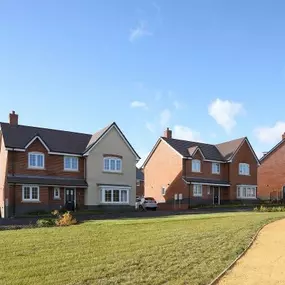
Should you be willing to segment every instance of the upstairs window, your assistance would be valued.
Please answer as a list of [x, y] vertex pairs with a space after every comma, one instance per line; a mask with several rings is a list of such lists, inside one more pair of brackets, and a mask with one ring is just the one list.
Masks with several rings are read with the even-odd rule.
[[43, 169], [44, 167], [44, 154], [42, 153], [32, 152], [28, 154], [28, 167], [31, 168], [38, 168]]
[[164, 195], [166, 194], [166, 187], [162, 187], [161, 190], [161, 194]]
[[64, 170], [73, 171], [78, 171], [78, 157], [66, 156], [64, 158]]
[[250, 175], [250, 168], [249, 164], [245, 163], [239, 163], [239, 175]]
[[215, 174], [220, 174], [220, 163], [212, 163], [212, 173]]
[[192, 161], [192, 172], [201, 172], [201, 164], [200, 160], [195, 160], [197, 159], [193, 160]]
[[122, 172], [122, 160], [121, 158], [113, 157], [105, 157], [104, 160], [104, 164], [103, 169], [104, 171], [113, 172]]

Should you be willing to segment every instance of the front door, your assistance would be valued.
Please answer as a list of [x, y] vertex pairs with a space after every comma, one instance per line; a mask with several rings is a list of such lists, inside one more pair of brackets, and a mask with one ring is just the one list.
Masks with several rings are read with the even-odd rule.
[[75, 189], [71, 188], [66, 188], [65, 191], [65, 206], [68, 211], [74, 211], [75, 205]]
[[214, 188], [213, 186], [213, 204], [215, 205], [219, 205], [220, 203], [220, 188], [215, 186]]

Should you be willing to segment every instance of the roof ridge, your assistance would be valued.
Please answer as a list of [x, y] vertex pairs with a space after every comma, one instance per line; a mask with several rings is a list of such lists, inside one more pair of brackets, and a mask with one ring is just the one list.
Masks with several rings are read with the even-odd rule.
[[[34, 126], [28, 125], [23, 125], [19, 124], [16, 126], [25, 127], [39, 129], [41, 129], [53, 131], [65, 132], [75, 134], [85, 135], [92, 136], [92, 134], [85, 133], [81, 132], [77, 132], [66, 130], [50, 128]], [[0, 126], [1, 124], [10, 125], [9, 123], [5, 122], [0, 122]]]

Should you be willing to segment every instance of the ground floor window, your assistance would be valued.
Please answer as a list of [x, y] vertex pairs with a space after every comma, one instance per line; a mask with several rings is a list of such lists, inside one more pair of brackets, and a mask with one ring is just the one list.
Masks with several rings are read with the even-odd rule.
[[53, 194], [54, 199], [60, 199], [60, 188], [56, 187], [54, 189], [54, 196]]
[[202, 185], [196, 184], [194, 184], [193, 187], [193, 196], [198, 197], [202, 197]]
[[117, 204], [122, 203], [126, 204], [129, 203], [129, 189], [121, 188], [113, 188], [107, 187], [109, 188], [102, 188], [100, 189], [101, 199], [100, 198], [101, 203], [115, 203], [113, 204], [119, 203]]
[[246, 185], [240, 185], [242, 186], [237, 186], [237, 198], [242, 199], [255, 199], [256, 197], [256, 186]]
[[22, 188], [22, 200], [25, 201], [39, 201], [39, 186], [35, 186], [25, 185]]

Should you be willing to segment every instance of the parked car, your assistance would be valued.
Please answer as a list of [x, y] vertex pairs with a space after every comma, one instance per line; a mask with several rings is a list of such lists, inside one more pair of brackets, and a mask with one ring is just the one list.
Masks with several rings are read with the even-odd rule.
[[152, 197], [141, 197], [143, 198], [137, 197], [135, 206], [136, 210], [151, 210], [156, 211], [157, 207], [157, 203], [155, 199]]

